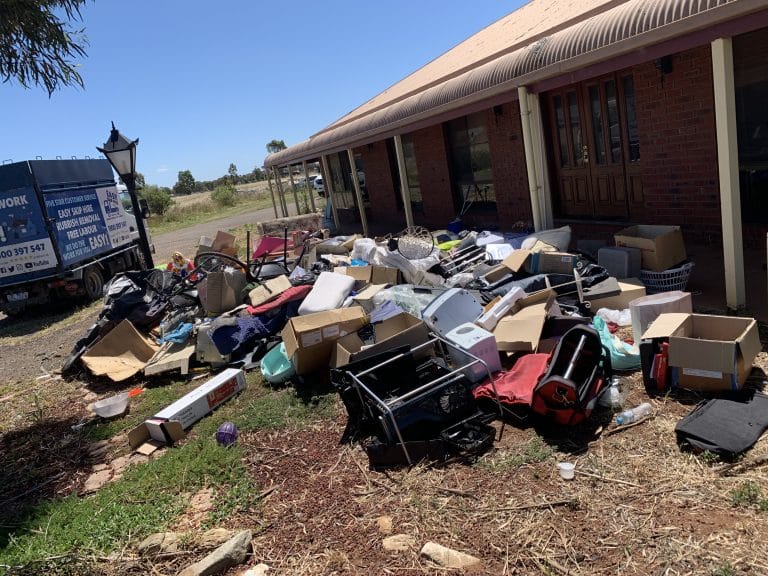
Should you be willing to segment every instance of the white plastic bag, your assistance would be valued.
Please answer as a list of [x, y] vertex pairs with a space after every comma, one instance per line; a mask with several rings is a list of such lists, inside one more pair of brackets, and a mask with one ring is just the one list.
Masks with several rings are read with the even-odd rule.
[[630, 309], [617, 310], [606, 308], [600, 308], [596, 314], [607, 322], [613, 323], [619, 326], [629, 326], [632, 324], [631, 313]]

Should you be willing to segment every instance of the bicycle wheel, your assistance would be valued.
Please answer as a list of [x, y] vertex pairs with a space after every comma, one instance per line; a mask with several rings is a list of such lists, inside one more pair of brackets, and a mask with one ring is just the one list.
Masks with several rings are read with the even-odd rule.
[[203, 252], [196, 255], [193, 262], [195, 269], [207, 273], [221, 270], [224, 268], [229, 267], [245, 271], [247, 271], [247, 265], [235, 257], [225, 254], [217, 252]]

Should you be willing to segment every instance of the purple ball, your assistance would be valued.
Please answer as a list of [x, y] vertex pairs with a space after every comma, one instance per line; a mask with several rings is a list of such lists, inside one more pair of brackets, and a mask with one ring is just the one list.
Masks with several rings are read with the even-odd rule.
[[219, 427], [216, 433], [216, 440], [220, 445], [227, 446], [234, 444], [238, 436], [238, 432], [234, 423], [230, 422], [224, 422]]

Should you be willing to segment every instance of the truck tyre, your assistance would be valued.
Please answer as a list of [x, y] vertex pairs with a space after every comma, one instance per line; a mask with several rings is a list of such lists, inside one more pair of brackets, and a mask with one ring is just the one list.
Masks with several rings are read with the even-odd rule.
[[87, 298], [92, 301], [103, 297], [104, 282], [104, 278], [99, 268], [95, 266], [90, 266], [83, 271], [82, 285]]

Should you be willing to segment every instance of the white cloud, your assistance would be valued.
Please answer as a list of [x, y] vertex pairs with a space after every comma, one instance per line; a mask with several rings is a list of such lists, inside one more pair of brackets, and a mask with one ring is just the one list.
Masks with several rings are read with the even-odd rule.
[[161, 165], [160, 167], [156, 169], [156, 172], [160, 173], [164, 173], [168, 171], [170, 169], [165, 165]]

